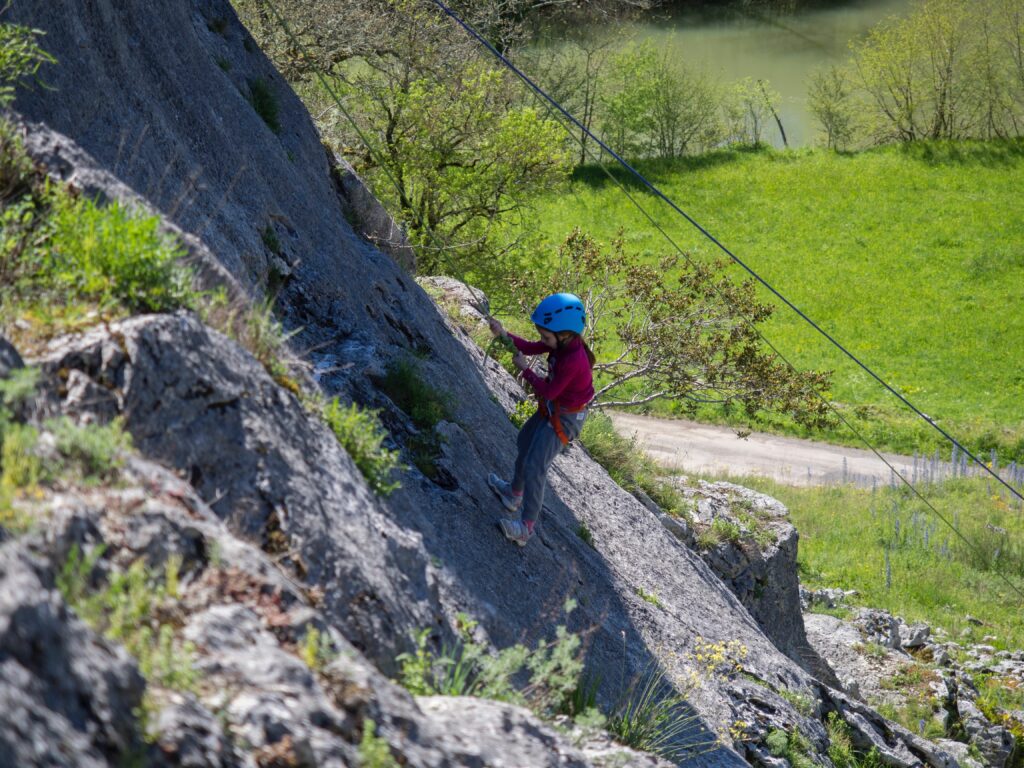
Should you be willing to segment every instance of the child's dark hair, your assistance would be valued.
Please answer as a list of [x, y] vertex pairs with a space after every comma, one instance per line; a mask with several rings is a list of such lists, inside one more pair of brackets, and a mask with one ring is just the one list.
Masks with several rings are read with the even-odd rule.
[[593, 369], [596, 364], [596, 357], [583, 338], [580, 334], [570, 331], [564, 331], [557, 334], [560, 346], [567, 344], [576, 338], [579, 338], [589, 362], [590, 368]]

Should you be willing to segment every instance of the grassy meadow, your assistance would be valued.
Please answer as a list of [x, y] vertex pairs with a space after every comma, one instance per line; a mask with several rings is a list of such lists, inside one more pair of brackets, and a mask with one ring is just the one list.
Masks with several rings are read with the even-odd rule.
[[[910, 497], [904, 489], [880, 488], [874, 491], [843, 485], [799, 489], [759, 477], [728, 478], [782, 500], [800, 534], [799, 567], [801, 582], [809, 588], [840, 587], [859, 591], [852, 604], [886, 609], [911, 621], [924, 621], [945, 628], [955, 640], [965, 629], [974, 643], [989, 635], [997, 637], [993, 644], [1001, 648], [1024, 648], [1024, 627], [1019, 620], [1024, 606], [1024, 513], [982, 478], [953, 479], [922, 489], [938, 511], [964, 534], [972, 546], [963, 542], [920, 501]], [[968, 614], [982, 619], [986, 626], [975, 626], [966, 620]]]
[[[677, 161], [640, 163], [641, 171], [729, 248], [932, 418], [978, 451], [997, 449], [1003, 461], [1024, 459], [1024, 373], [1017, 359], [1024, 345], [1024, 204], [1024, 142], [914, 143], [852, 154], [812, 150], [725, 150]], [[777, 300], [778, 310], [764, 328], [765, 335], [800, 368], [834, 370], [832, 398], [874, 443], [892, 451], [929, 453], [943, 445], [939, 436]], [[671, 248], [597, 166], [577, 169], [568, 191], [536, 200], [530, 221], [552, 248], [577, 225], [606, 243], [622, 228], [627, 247], [653, 259]], [[716, 258], [718, 249], [651, 195], [627, 180], [630, 189], [684, 249], [700, 259]], [[852, 444], [856, 438], [843, 428], [811, 434], [783, 416], [766, 414], [753, 426]], [[709, 408], [700, 414], [704, 420], [729, 421], [730, 416]], [[729, 266], [738, 279], [744, 274], [738, 266]]]

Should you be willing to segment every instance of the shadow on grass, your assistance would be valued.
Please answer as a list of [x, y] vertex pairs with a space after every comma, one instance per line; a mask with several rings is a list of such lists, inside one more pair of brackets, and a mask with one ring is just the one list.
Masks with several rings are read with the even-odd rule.
[[899, 146], [898, 151], [907, 158], [935, 166], [944, 165], [978, 165], [988, 167], [1008, 166], [1020, 162], [1024, 155], [1024, 139], [1008, 139], [989, 141], [931, 141], [907, 142]]
[[[634, 167], [654, 184], [673, 179], [679, 174], [711, 168], [738, 161], [753, 155], [771, 156], [780, 154], [766, 145], [737, 145], [729, 148], [715, 150], [697, 155], [670, 159], [628, 160]], [[647, 187], [633, 174], [609, 157], [604, 164], [593, 163], [577, 167], [573, 172], [571, 178], [571, 182], [584, 184], [594, 189], [601, 189], [613, 183], [608, 174], [629, 189], [635, 191], [646, 191]]]

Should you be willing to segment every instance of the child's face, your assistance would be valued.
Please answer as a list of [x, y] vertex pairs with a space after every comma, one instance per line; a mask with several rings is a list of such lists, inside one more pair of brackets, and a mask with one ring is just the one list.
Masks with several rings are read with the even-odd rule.
[[558, 345], [558, 340], [556, 335], [552, 332], [543, 328], [537, 327], [542, 342], [549, 348], [553, 350], [557, 349]]

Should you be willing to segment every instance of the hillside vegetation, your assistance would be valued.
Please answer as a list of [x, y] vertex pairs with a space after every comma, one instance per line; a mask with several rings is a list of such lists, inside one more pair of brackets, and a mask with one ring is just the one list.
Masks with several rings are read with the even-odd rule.
[[[851, 155], [820, 151], [729, 150], [675, 161], [642, 164], [641, 169], [664, 191], [743, 260], [939, 423], [980, 451], [996, 448], [1004, 461], [1024, 458], [1024, 428], [1020, 408], [1024, 379], [1010, 358], [1024, 344], [1024, 318], [1015, 310], [1024, 294], [1024, 217], [1020, 215], [1019, 194], [1024, 164], [1024, 144], [1019, 142], [904, 144]], [[790, 311], [781, 306], [767, 325], [766, 336], [801, 369], [834, 369], [833, 398], [874, 443], [892, 450], [930, 452], [941, 446], [940, 437]], [[607, 242], [621, 230], [627, 246], [652, 260], [671, 248], [601, 169], [589, 165], [577, 171], [567, 192], [536, 199], [532, 222], [546, 241], [536, 258], [540, 263], [576, 225]], [[652, 196], [631, 186], [631, 190], [682, 247], [701, 260], [721, 255], [708, 240]], [[843, 428], [811, 432], [773, 414], [757, 420], [756, 426], [848, 442], [856, 439]], [[721, 411], [703, 410], [702, 418], [729, 420]]]

